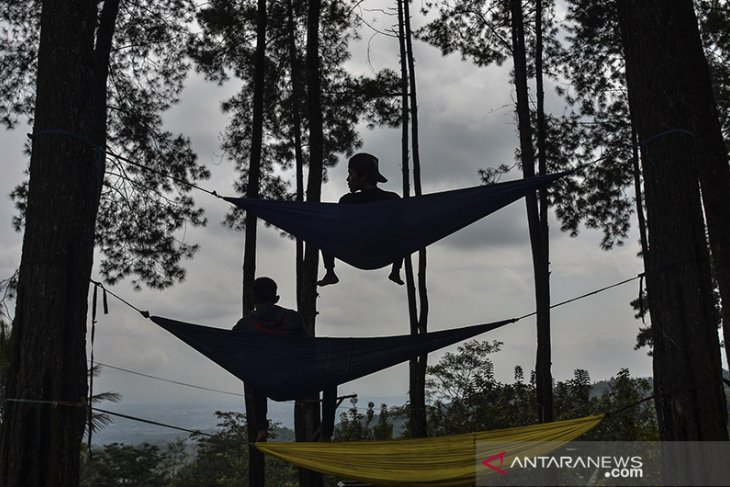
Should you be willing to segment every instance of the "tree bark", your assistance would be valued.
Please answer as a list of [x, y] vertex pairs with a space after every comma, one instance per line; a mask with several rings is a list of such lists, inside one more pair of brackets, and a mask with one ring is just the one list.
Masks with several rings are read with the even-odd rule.
[[[535, 274], [537, 303], [537, 338], [536, 375], [538, 414], [538, 419], [542, 422], [550, 422], [554, 420], [551, 364], [550, 279], [548, 205], [548, 188], [543, 188], [538, 191], [539, 199], [539, 252]], [[543, 175], [547, 174], [546, 129], [544, 106], [543, 71], [543, 55], [542, 0], [536, 0], [536, 57], [535, 61], [537, 101], [537, 132], [538, 154], [538, 174]]]
[[[261, 156], [263, 140], [264, 108], [264, 98], [266, 51], [267, 7], [266, 0], [258, 0], [257, 9], [257, 37], [254, 72], [252, 135], [247, 187], [246, 195], [250, 198], [259, 198], [259, 193], [261, 166]], [[243, 259], [242, 306], [244, 316], [252, 309], [249, 293], [256, 276], [256, 261], [257, 217], [247, 213], [246, 218], [244, 252]], [[253, 487], [263, 487], [265, 482], [265, 462], [263, 454], [255, 448], [249, 448], [249, 484]], [[257, 418], [260, 412], [255, 410], [252, 389], [244, 383], [247, 432], [250, 443], [254, 442], [258, 433]]]
[[[294, 126], [295, 171], [296, 183], [296, 201], [304, 201], [304, 182], [303, 177], [304, 157], [302, 149], [302, 129], [301, 104], [303, 99], [301, 83], [301, 64], [298, 59], [298, 51], [296, 43], [296, 27], [293, 0], [288, 0], [287, 6], [289, 38], [289, 50], [292, 93], [292, 118]], [[296, 254], [295, 258], [297, 301], [301, 290], [304, 254], [304, 243], [302, 239], [296, 238]]]
[[[550, 300], [548, 251], [547, 244], [547, 232], [546, 209], [543, 213], [544, 222], [542, 222], [536, 194], [532, 193], [526, 196], [526, 202], [535, 284], [537, 334], [536, 385], [537, 417], [540, 422], [549, 422], [553, 419], [550, 331]], [[522, 8], [520, 0], [510, 0], [512, 27], [512, 37], [516, 95], [517, 101], [516, 105], [519, 129], [521, 159], [524, 178], [535, 177], [535, 158], [530, 117], [527, 76], [527, 67]]]
[[[308, 201], [317, 202], [321, 201], [321, 191], [323, 172], [324, 140], [321, 95], [319, 47], [319, 31], [321, 0], [309, 0], [308, 9], [306, 57], [306, 69], [308, 98], [309, 130], [309, 167], [306, 196]], [[298, 306], [309, 333], [315, 336], [315, 329], [317, 310], [317, 276], [319, 260], [319, 249], [308, 243], [305, 248], [302, 272], [300, 300]], [[295, 432], [297, 441], [312, 441], [320, 424], [320, 409], [319, 394], [298, 400], [295, 409]], [[305, 469], [299, 469], [300, 487], [314, 487], [322, 485], [322, 475]]]
[[[410, 105], [412, 100], [409, 96], [409, 54], [407, 46], [406, 19], [405, 8], [406, 0], [398, 0], [397, 5], [401, 82], [401, 127], [402, 131], [401, 142], [402, 178], [403, 198], [409, 198], [411, 191], [410, 180], [411, 176], [409, 158], [410, 137], [409, 132], [411, 117]], [[425, 362], [424, 357], [420, 356], [409, 361], [409, 395], [410, 433], [412, 437], [423, 437], [427, 436], [426, 427], [425, 402], [425, 376], [421, 381], [422, 371]], [[420, 334], [420, 328], [416, 287], [416, 280], [413, 267], [412, 256], [408, 255], [404, 259], [406, 275], [406, 287], [410, 328], [410, 334], [415, 335]]]
[[679, 71], [683, 75], [681, 79], [691, 107], [689, 123], [695, 138], [701, 192], [714, 267], [714, 273], [720, 292], [722, 303], [722, 318], [726, 357], [730, 365], [730, 223], [730, 169], [728, 161], [728, 155], [724, 141], [713, 91], [709, 68], [705, 55], [692, 2], [688, 0], [678, 0], [670, 2], [663, 6], [668, 12], [671, 31], [676, 41], [676, 60], [684, 67]]
[[85, 424], [87, 383], [85, 343], [88, 289], [92, 265], [95, 223], [98, 206], [100, 158], [103, 154], [103, 141], [93, 140], [95, 124], [104, 122], [95, 118], [93, 94], [96, 84], [94, 40], [97, 17], [96, 1], [80, 0], [76, 2], [43, 2], [42, 9], [33, 140], [24, 238], [12, 339], [12, 354], [8, 379], [0, 448], [0, 483], [4, 486], [70, 486], [79, 484], [79, 452]]
[[[655, 400], [661, 438], [666, 441], [724, 441], [728, 440], [726, 407], [722, 381], [719, 342], [713, 312], [712, 282], [698, 181], [698, 168], [703, 155], [689, 130], [699, 108], [684, 81], [691, 66], [678, 54], [679, 44], [685, 41], [675, 29], [677, 20], [672, 2], [657, 0], [619, 0], [619, 18], [626, 65], [627, 82], [632, 118], [641, 142], [647, 212], [649, 245], [648, 292], [654, 343], [653, 360]], [[664, 484], [684, 485], [681, 478], [664, 478]], [[692, 462], [683, 462], [689, 470]]]
[[[420, 153], [418, 131], [418, 112], [416, 79], [409, 6], [409, 2], [404, 0], [403, 5], [404, 28], [408, 71], [409, 93], [411, 121], [411, 143], [413, 159], [413, 174], [414, 192], [416, 196], [422, 196]], [[427, 437], [427, 420], [425, 399], [426, 373], [428, 361], [428, 354], [418, 355], [415, 366], [415, 380], [413, 385], [416, 390], [417, 409], [419, 413], [416, 417], [418, 424], [414, 431], [414, 437]], [[418, 334], [427, 334], [428, 328], [429, 303], [427, 288], [427, 252], [424, 247], [418, 251], [418, 272], [417, 276], [418, 292]]]

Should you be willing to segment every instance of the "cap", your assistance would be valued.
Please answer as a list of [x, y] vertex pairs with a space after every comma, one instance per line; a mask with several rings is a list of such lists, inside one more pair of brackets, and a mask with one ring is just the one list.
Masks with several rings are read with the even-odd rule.
[[348, 164], [348, 168], [351, 168], [359, 172], [364, 172], [373, 177], [378, 182], [384, 183], [388, 181], [379, 171], [378, 166], [378, 158], [371, 154], [367, 153], [357, 153], [350, 158]]

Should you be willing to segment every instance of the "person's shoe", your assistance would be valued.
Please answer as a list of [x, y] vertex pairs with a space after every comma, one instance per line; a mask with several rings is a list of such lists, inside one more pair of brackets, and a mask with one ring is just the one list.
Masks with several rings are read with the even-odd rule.
[[268, 437], [268, 430], [259, 430], [256, 437], [255, 442], [266, 442]]
[[338, 283], [339, 279], [337, 275], [332, 271], [328, 270], [322, 279], [317, 282], [317, 285], [321, 287]]
[[400, 275], [400, 271], [394, 270], [389, 274], [388, 279], [395, 283], [399, 285], [403, 285], [405, 284]]

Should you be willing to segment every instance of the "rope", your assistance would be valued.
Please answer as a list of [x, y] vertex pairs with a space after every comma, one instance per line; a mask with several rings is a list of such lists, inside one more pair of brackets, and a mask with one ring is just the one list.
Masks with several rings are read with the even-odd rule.
[[[638, 279], [644, 277], [644, 272], [633, 277], [625, 279], [621, 281], [575, 297], [550, 306], [551, 309], [588, 297]], [[107, 292], [131, 308], [142, 314], [145, 318], [149, 318], [150, 314], [149, 311], [143, 311], [138, 308], [116, 294], [107, 290]], [[537, 314], [537, 310], [532, 312], [510, 320], [516, 322], [526, 318]], [[91, 279], [91, 283], [98, 284], [103, 288], [103, 285]]]
[[156, 169], [151, 168], [120, 155], [116, 154], [108, 148], [105, 153], [128, 164], [150, 172], [152, 172], [166, 178], [170, 179], [190, 188], [193, 188], [213, 196], [222, 199], [215, 190], [209, 190], [196, 185], [185, 180]]
[[[622, 412], [635, 407], [645, 402], [655, 399], [656, 394], [646, 397], [622, 407], [605, 413], [605, 417], [607, 418], [611, 416]], [[687, 389], [674, 389], [667, 392], [659, 393], [660, 395], [665, 396], [671, 395], [678, 392], [687, 391], [694, 391], [707, 389], [713, 386], [707, 386], [705, 387], [699, 387]], [[730, 381], [724, 378], [722, 380], [730, 386]]]
[[[91, 407], [90, 410], [122, 418], [154, 425], [182, 431], [208, 436], [214, 436], [199, 430], [194, 430], [136, 417], [103, 409]], [[88, 407], [87, 403], [83, 401], [79, 401], [45, 400], [41, 400], [14, 398], [6, 398], [2, 401], [27, 404], [46, 405], [50, 405], [53, 407], [63, 406], [72, 407]]]
[[691, 130], [687, 129], [681, 129], [674, 128], [660, 133], [645, 139], [640, 140], [638, 143], [640, 145], [647, 145], [658, 139], [662, 138], [669, 135], [678, 134], [682, 134], [687, 135], [692, 138], [695, 138], [695, 134]]
[[[593, 291], [558, 303], [550, 306], [550, 310], [551, 309], [576, 301], [599, 293], [619, 286], [637, 279], [641, 278], [645, 273], [641, 273], [641, 274], [602, 288]], [[537, 310], [514, 319], [517, 321], [537, 314]]]
[[10, 402], [27, 404], [31, 404], [50, 405], [53, 407], [65, 406], [66, 407], [87, 407], [87, 403], [84, 401], [76, 401], [54, 400], [37, 400], [33, 399], [13, 398], [6, 398], [2, 401]]
[[[609, 412], [605, 413], [606, 418], [611, 415], [619, 413], [655, 398], [656, 394], [643, 398], [635, 402], [625, 406]], [[674, 394], [678, 392], [684, 392], [704, 390], [709, 389], [714, 386], [707, 386], [703, 387], [698, 387], [686, 389], [682, 389], [678, 388], [665, 392], [659, 392], [658, 394], [662, 396], [668, 396]], [[730, 386], [730, 381], [722, 377], [722, 382], [723, 382]]]
[[[96, 324], [97, 298], [98, 290], [99, 286], [95, 284], [94, 288], [92, 302], [92, 319], [91, 326], [90, 349], [90, 358], [89, 381], [88, 402], [90, 406], [92, 403], [93, 392], [94, 360], [94, 344]], [[88, 415], [88, 449], [90, 453], [92, 450], [92, 444], [93, 422], [92, 415]]]
[[607, 418], [611, 416], [624, 411], [630, 409], [639, 405], [654, 398], [656, 396], [651, 395], [635, 402], [617, 409], [606, 413], [603, 415]]
[[107, 290], [101, 282], [94, 281], [93, 279], [89, 279], [91, 283], [102, 288], [105, 292], [110, 294], [126, 305], [140, 313], [145, 318], [149, 319], [150, 314], [149, 311], [145, 311], [138, 308], [119, 296], [113, 292], [109, 290]]
[[92, 408], [92, 410], [106, 414], [144, 423], [168, 428], [183, 431], [194, 434], [198, 434], [211, 437], [215, 435], [205, 433], [199, 430], [194, 430], [171, 425], [154, 421], [114, 412], [102, 409], [96, 408]]
[[218, 198], [221, 198], [215, 190], [208, 190], [185, 180], [159, 170], [151, 168], [115, 153], [110, 149], [97, 143], [91, 139], [68, 130], [55, 128], [53, 129], [46, 129], [37, 131], [31, 134], [27, 134], [32, 140], [35, 136], [42, 135], [59, 135], [71, 138], [84, 143], [94, 148], [99, 153], [97, 157], [103, 161], [104, 154], [108, 154], [118, 160], [147, 171], [152, 172], [179, 183], [182, 185], [199, 190]]
[[98, 362], [96, 362], [98, 365], [131, 374], [141, 376], [147, 378], [161, 381], [192, 388], [213, 392], [231, 395], [239, 397], [245, 397], [245, 395], [241, 393], [232, 392], [210, 388], [182, 382], [170, 379], [163, 378], [138, 372], [131, 370]]
[[596, 165], [596, 164], [605, 160], [618, 154], [619, 152], [618, 150], [614, 150], [606, 153], [602, 156], [590, 161], [577, 165], [573, 168], [566, 171], [566, 172], [571, 173], [575, 172], [586, 167]]
[[695, 139], [695, 134], [691, 131], [687, 129], [674, 129], [670, 129], [645, 139], [639, 140], [636, 144], [642, 151], [647, 161], [651, 162], [651, 166], [657, 164], [651, 154], [650, 148], [650, 144], [659, 139], [669, 135], [680, 134], [686, 135], [694, 139]]
[[[63, 135], [80, 141], [93, 147], [103, 155], [105, 153], [114, 158], [141, 169], [150, 172], [157, 174], [165, 178], [175, 181], [184, 186], [198, 190], [220, 199], [224, 199], [214, 190], [209, 190], [183, 179], [134, 161], [94, 142], [93, 140], [64, 129], [46, 129], [28, 135], [31, 139], [37, 135]], [[594, 165], [614, 155], [616, 151], [612, 151], [594, 160], [578, 165], [564, 172], [568, 173], [573, 173], [585, 167]], [[645, 144], [650, 142], [655, 139], [674, 132], [686, 133], [692, 136], [694, 136], [691, 132], [681, 129], [674, 129], [641, 142], [638, 144]]]
[[[90, 358], [89, 381], [88, 403], [90, 406], [93, 402], [94, 368], [94, 347], [97, 317], [97, 300], [98, 290], [101, 286], [102, 292], [102, 298], [104, 315], [109, 313], [108, 307], [107, 292], [105, 288], [99, 284], [95, 284], [93, 293], [92, 304], [92, 319], [90, 343]], [[93, 419], [92, 415], [88, 415], [88, 449], [90, 456], [92, 451]]]
[[644, 280], [645, 276], [642, 274], [639, 284], [639, 294], [638, 299], [640, 315], [643, 324], [646, 324], [645, 320], [645, 316], [644, 299]]

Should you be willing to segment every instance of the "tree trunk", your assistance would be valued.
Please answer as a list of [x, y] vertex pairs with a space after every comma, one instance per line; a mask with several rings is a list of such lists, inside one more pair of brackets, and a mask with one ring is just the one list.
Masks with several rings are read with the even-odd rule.
[[[403, 198], [410, 198], [409, 130], [411, 113], [410, 107], [408, 62], [409, 58], [407, 46], [405, 7], [405, 0], [398, 0], [397, 4], [401, 79], [401, 113], [402, 135], [401, 139], [402, 177]], [[421, 357], [409, 360], [409, 394], [410, 432], [412, 437], [423, 437], [427, 436], [426, 427], [425, 404], [425, 381], [421, 381], [421, 371], [425, 362]], [[404, 258], [406, 277], [406, 287], [410, 328], [411, 335], [419, 334], [418, 302], [416, 292], [416, 283], [411, 254]]]
[[[416, 196], [422, 196], [420, 155], [418, 133], [418, 111], [415, 68], [415, 61], [413, 51], [409, 6], [409, 1], [403, 1], [403, 7], [404, 27], [408, 72], [410, 111], [411, 117], [411, 143], [413, 158], [413, 174], [414, 192]], [[416, 391], [415, 399], [417, 403], [414, 409], [417, 413], [415, 417], [417, 425], [413, 430], [414, 437], [427, 437], [427, 420], [425, 400], [425, 386], [428, 355], [424, 354], [417, 357], [415, 366], [413, 387]], [[426, 249], [424, 248], [418, 251], [418, 273], [417, 277], [418, 291], [418, 334], [425, 334], [428, 330], [429, 303], [427, 289], [426, 273], [427, 267], [427, 256]]]
[[96, 35], [93, 100], [94, 120], [95, 121], [91, 138], [101, 146], [97, 155], [97, 170], [98, 186], [97, 205], [100, 197], [105, 169], [105, 159], [102, 148], [106, 146], [107, 94], [107, 84], [112, 44], [119, 7], [120, 0], [109, 0], [104, 2]]
[[677, 39], [675, 55], [678, 63], [684, 66], [681, 70], [683, 86], [692, 108], [689, 114], [691, 130], [695, 136], [700, 185], [716, 279], [720, 292], [722, 303], [722, 318], [726, 357], [730, 365], [730, 223], [730, 171], [727, 152], [718, 115], [717, 106], [714, 98], [710, 73], [700, 36], [692, 2], [688, 0], [676, 0], [665, 4], [671, 24], [673, 37]]
[[[549, 265], [547, 251], [547, 234], [546, 210], [544, 212], [545, 221], [541, 222], [536, 194], [532, 193], [526, 196], [526, 202], [535, 284], [537, 334], [536, 383], [537, 417], [540, 422], [552, 422], [552, 385], [550, 343], [550, 308]], [[512, 19], [512, 37], [515, 78], [521, 159], [524, 178], [535, 176], [535, 159], [530, 118], [527, 77], [527, 67], [524, 34], [524, 24], [521, 4], [520, 0], [510, 0]]]
[[85, 424], [87, 383], [85, 343], [88, 289], [93, 257], [95, 221], [98, 207], [99, 171], [103, 166], [103, 141], [93, 140], [93, 128], [105, 120], [95, 120], [92, 94], [95, 88], [94, 34], [97, 23], [96, 1], [80, 0], [72, 3], [44, 1], [42, 7], [34, 127], [26, 221], [12, 340], [12, 354], [8, 379], [0, 449], [0, 483], [4, 486], [71, 486], [79, 484], [79, 452]]
[[[306, 60], [309, 124], [309, 168], [307, 186], [307, 201], [317, 202], [321, 201], [321, 189], [323, 173], [324, 136], [321, 103], [319, 44], [319, 29], [321, 0], [309, 0], [308, 10]], [[302, 272], [300, 300], [298, 306], [308, 331], [314, 336], [317, 311], [317, 276], [319, 260], [319, 249], [308, 243], [306, 244]], [[312, 441], [320, 424], [319, 394], [298, 400], [295, 409], [295, 432], [297, 441]], [[314, 487], [322, 485], [322, 475], [305, 469], [299, 469], [300, 487]]]
[[[632, 119], [641, 141], [646, 203], [648, 215], [649, 265], [648, 297], [651, 314], [654, 346], [653, 357], [655, 400], [661, 438], [666, 441], [724, 441], [728, 440], [726, 407], [722, 381], [719, 342], [713, 312], [712, 283], [699, 189], [697, 168], [702, 154], [688, 129], [696, 116], [692, 112], [699, 109], [683, 80], [690, 68], [677, 53], [684, 41], [675, 30], [677, 20], [671, 11], [673, 2], [620, 0], [618, 6]], [[682, 479], [665, 477], [664, 484], [682, 485]]]
[[[296, 183], [296, 201], [304, 201], [304, 184], [303, 175], [304, 157], [302, 149], [302, 128], [301, 105], [303, 97], [301, 87], [301, 67], [298, 58], [298, 50], [296, 44], [296, 27], [293, 0], [288, 0], [287, 6], [289, 38], [289, 50], [292, 91], [292, 118], [294, 126], [295, 171]], [[304, 241], [297, 237], [295, 262], [296, 270], [296, 283], [297, 301], [301, 292], [304, 252]]]
[[[258, 0], [257, 13], [257, 37], [254, 72], [252, 137], [246, 197], [253, 198], [259, 198], [260, 174], [264, 117], [264, 92], [265, 80], [267, 7], [266, 0]], [[252, 309], [249, 292], [256, 276], [256, 258], [257, 218], [250, 214], [246, 214], [245, 241], [243, 261], [243, 279], [242, 306], [244, 315]], [[249, 448], [249, 484], [253, 487], [263, 487], [265, 482], [265, 462], [263, 454], [255, 448]], [[247, 430], [249, 442], [254, 442], [257, 435], [257, 418], [260, 412], [255, 410], [252, 390], [248, 385], [244, 385], [247, 423]]]
[[[541, 422], [552, 422], [554, 417], [551, 366], [550, 288], [548, 202], [548, 189], [544, 187], [539, 190], [539, 252], [535, 274], [537, 302], [537, 334], [536, 379], [537, 390], [538, 418]], [[537, 101], [537, 134], [539, 175], [547, 175], [546, 132], [546, 125], [544, 109], [542, 22], [542, 0], [536, 0], [536, 58], [535, 62]]]

